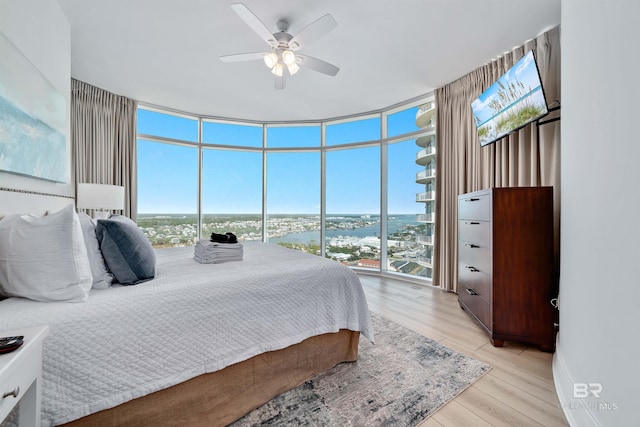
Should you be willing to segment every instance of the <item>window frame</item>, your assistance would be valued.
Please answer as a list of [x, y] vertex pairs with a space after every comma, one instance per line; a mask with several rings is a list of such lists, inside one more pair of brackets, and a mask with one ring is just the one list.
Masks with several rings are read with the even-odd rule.
[[[267, 212], [267, 158], [269, 153], [282, 152], [320, 152], [320, 230], [321, 256], [326, 257], [326, 156], [328, 152], [377, 146], [380, 148], [380, 210], [380, 268], [376, 270], [366, 268], [350, 267], [358, 272], [393, 276], [423, 284], [431, 284], [431, 279], [386, 270], [388, 252], [388, 145], [429, 134], [433, 130], [421, 129], [388, 137], [388, 119], [394, 114], [434, 101], [434, 94], [430, 93], [380, 110], [354, 115], [310, 121], [268, 122], [209, 116], [201, 116], [139, 102], [136, 108], [198, 121], [198, 138], [197, 142], [146, 134], [137, 134], [137, 140], [142, 139], [146, 141], [195, 147], [198, 149], [198, 199], [197, 208], [198, 240], [201, 236], [203, 215], [202, 207], [203, 161], [203, 150], [213, 149], [258, 152], [262, 153], [262, 241], [267, 242], [267, 221], [269, 212]], [[204, 123], [217, 123], [262, 128], [262, 145], [252, 146], [221, 144], [203, 141]], [[379, 118], [380, 130], [380, 139], [327, 145], [327, 127], [367, 119]], [[268, 128], [320, 126], [320, 145], [314, 146], [269, 147], [267, 140]], [[420, 149], [416, 145], [416, 153]]]

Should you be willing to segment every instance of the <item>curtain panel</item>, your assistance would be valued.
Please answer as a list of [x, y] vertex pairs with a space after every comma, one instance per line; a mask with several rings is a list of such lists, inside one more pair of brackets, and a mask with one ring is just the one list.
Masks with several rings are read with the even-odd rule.
[[137, 203], [136, 123], [137, 102], [133, 100], [106, 91], [72, 78], [71, 115], [71, 135], [75, 182], [121, 185], [125, 187], [125, 205], [124, 214], [136, 221]]
[[559, 275], [560, 147], [560, 121], [540, 125], [532, 124], [485, 147], [480, 146], [471, 109], [471, 102], [476, 98], [530, 50], [532, 49], [538, 66], [547, 103], [551, 108], [560, 102], [560, 28], [556, 27], [506, 54], [451, 83], [435, 90], [437, 120], [436, 151], [436, 188], [437, 192], [433, 284], [446, 290], [457, 292], [457, 247], [458, 243], [457, 222], [457, 199], [459, 194], [493, 187], [554, 186], [554, 229], [556, 281]]

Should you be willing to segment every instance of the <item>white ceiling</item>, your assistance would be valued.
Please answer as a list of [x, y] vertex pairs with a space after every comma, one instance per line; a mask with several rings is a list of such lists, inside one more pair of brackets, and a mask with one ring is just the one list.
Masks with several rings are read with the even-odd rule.
[[338, 28], [299, 51], [341, 67], [334, 78], [305, 68], [288, 79], [285, 90], [275, 90], [273, 76], [261, 61], [222, 64], [218, 56], [238, 53], [268, 51], [268, 46], [238, 16], [229, 6], [239, 0], [58, 0], [72, 26], [72, 77], [104, 89], [147, 103], [201, 115], [267, 121], [326, 119], [382, 109], [427, 93], [450, 82], [560, 23], [560, 0], [241, 0], [274, 33], [277, 21], [286, 18], [290, 23], [289, 33], [294, 35], [308, 24], [329, 12], [338, 23]]

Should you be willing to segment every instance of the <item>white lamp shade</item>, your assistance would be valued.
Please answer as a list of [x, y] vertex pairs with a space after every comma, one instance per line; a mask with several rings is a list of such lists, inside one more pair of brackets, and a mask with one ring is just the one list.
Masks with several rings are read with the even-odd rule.
[[281, 77], [283, 74], [283, 65], [280, 63], [276, 63], [272, 69], [271, 72], [275, 75], [279, 77]]
[[264, 56], [264, 60], [265, 64], [268, 68], [272, 69], [277, 62], [278, 58], [276, 54], [272, 52], [273, 53], [268, 54]]
[[124, 187], [120, 186], [103, 184], [83, 183], [77, 183], [77, 199], [76, 203], [78, 208], [85, 209], [124, 210]]
[[300, 70], [300, 68], [297, 63], [294, 62], [290, 64], [287, 64], [287, 68], [289, 72], [290, 75], [294, 75], [296, 73]]
[[295, 55], [292, 51], [288, 50], [284, 50], [282, 54], [282, 59], [285, 65], [290, 65], [294, 63], [295, 63], [296, 59], [295, 60]]

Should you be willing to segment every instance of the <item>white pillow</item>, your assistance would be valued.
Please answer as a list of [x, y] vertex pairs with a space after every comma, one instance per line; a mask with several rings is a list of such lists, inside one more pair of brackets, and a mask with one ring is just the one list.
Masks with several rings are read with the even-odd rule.
[[0, 220], [0, 293], [6, 296], [17, 296], [39, 301], [56, 301], [83, 302], [87, 300], [92, 283], [92, 276], [86, 248], [79, 219], [71, 204], [57, 212], [43, 217], [28, 215], [11, 215]]
[[96, 222], [84, 212], [79, 212], [78, 215], [80, 222], [86, 247], [91, 270], [93, 278], [92, 288], [97, 289], [108, 289], [113, 282], [114, 278], [107, 268], [100, 248], [96, 233]]

